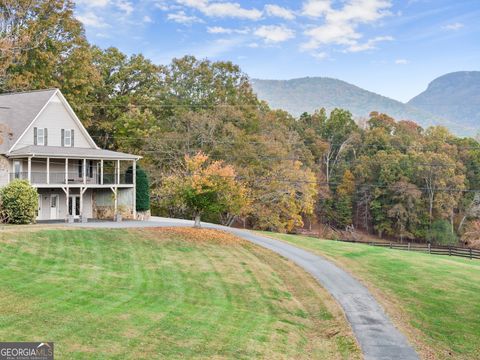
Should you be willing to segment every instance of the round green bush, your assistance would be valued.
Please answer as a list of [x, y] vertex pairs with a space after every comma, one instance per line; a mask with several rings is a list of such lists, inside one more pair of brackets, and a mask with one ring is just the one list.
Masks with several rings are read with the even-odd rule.
[[24, 180], [16, 180], [3, 187], [0, 191], [0, 199], [1, 203], [0, 208], [2, 218], [4, 222], [15, 224], [28, 224], [36, 221], [38, 206], [38, 195], [37, 190], [30, 185], [28, 181]]

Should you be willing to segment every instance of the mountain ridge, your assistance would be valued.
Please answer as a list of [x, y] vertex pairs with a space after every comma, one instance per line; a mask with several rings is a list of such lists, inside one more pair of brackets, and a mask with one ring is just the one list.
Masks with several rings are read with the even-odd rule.
[[272, 108], [285, 110], [297, 117], [304, 112], [311, 112], [323, 107], [330, 111], [337, 107], [347, 109], [357, 118], [367, 118], [372, 111], [376, 111], [388, 114], [398, 120], [412, 120], [424, 127], [435, 125], [443, 125], [448, 127], [457, 134], [467, 135], [472, 131], [471, 125], [466, 126], [441, 115], [432, 113], [422, 108], [398, 101], [362, 88], [342, 80], [329, 77], [304, 77], [290, 80], [273, 80], [251, 79], [252, 86], [259, 98], [266, 101]]

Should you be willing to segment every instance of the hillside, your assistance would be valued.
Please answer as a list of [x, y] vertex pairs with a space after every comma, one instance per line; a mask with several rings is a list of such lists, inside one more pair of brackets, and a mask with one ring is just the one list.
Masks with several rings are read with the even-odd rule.
[[302, 112], [312, 112], [322, 107], [331, 110], [337, 107], [347, 109], [357, 118], [367, 118], [370, 112], [375, 111], [386, 113], [398, 120], [406, 119], [415, 121], [425, 127], [432, 125], [441, 124], [449, 127], [456, 133], [464, 135], [469, 131], [460, 124], [455, 124], [442, 117], [389, 98], [363, 89], [338, 79], [319, 77], [286, 80], [266, 80], [252, 79], [252, 85], [259, 98], [266, 101], [272, 108], [285, 110], [298, 117]]
[[426, 91], [410, 100], [408, 104], [436, 115], [445, 117], [454, 122], [472, 128], [472, 132], [480, 129], [480, 71], [473, 71], [471, 72], [458, 72], [447, 74], [436, 79], [430, 83]]

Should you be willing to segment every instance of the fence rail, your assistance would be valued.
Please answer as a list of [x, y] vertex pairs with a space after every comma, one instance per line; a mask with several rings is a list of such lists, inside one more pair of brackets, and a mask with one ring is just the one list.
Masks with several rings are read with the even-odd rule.
[[366, 244], [371, 246], [394, 249], [408, 251], [422, 252], [434, 255], [454, 256], [472, 259], [476, 259], [480, 260], [480, 250], [469, 248], [458, 247], [450, 246], [433, 246], [429, 244], [424, 245], [416, 243], [408, 243], [404, 244], [394, 243], [366, 242], [357, 241], [353, 240], [337, 240], [342, 242]]

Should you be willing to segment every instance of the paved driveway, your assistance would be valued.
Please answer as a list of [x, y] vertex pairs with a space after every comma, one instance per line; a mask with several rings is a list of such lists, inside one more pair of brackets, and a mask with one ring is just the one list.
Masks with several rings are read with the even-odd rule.
[[[345, 271], [322, 257], [284, 242], [276, 240], [245, 230], [229, 228], [211, 224], [204, 224], [203, 227], [225, 230], [251, 242], [271, 250], [291, 260], [315, 277], [332, 295], [342, 307], [360, 345], [365, 359], [370, 360], [413, 360], [419, 358], [406, 338], [393, 324], [382, 308], [365, 287]], [[170, 227], [179, 226], [194, 226], [192, 221], [153, 217], [149, 222], [129, 221], [117, 223], [111, 222], [102, 222], [83, 224], [70, 224], [69, 226], [104, 228]]]

